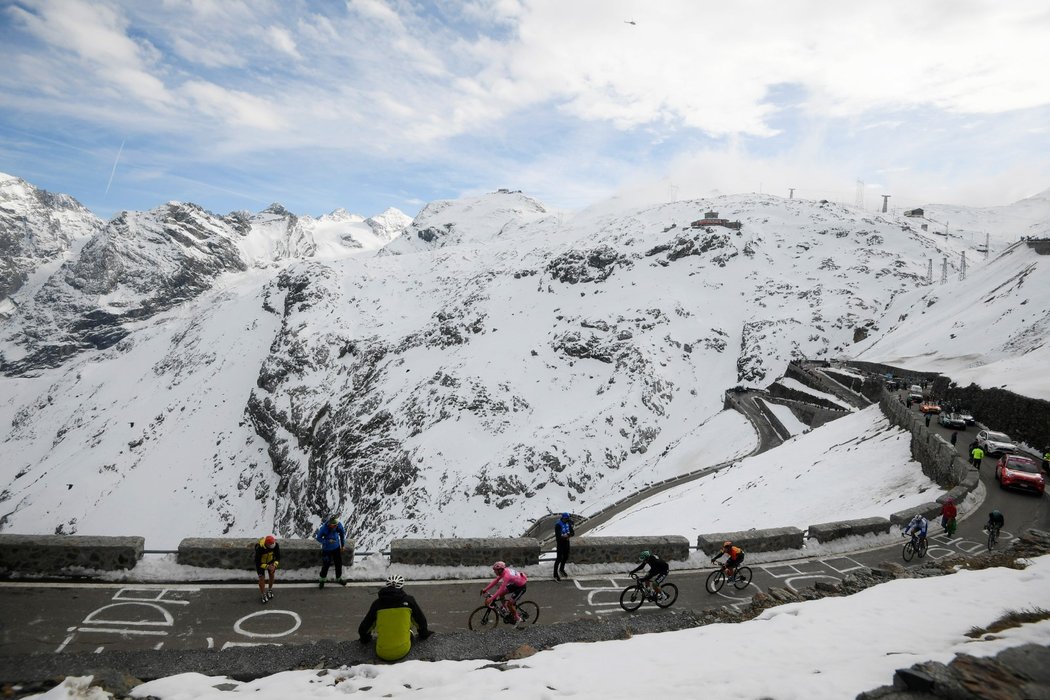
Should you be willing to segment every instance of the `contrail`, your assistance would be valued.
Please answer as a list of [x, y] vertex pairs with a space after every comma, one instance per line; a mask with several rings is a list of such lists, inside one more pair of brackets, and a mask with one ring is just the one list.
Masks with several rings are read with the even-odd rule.
[[108, 195], [115, 173], [126, 139], [123, 139], [117, 154], [105, 192], [106, 195]]

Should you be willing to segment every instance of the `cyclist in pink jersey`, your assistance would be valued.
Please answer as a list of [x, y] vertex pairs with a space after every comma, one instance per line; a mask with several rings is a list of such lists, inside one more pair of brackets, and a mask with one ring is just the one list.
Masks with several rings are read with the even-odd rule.
[[521, 620], [517, 610], [516, 603], [523, 595], [526, 589], [527, 577], [524, 573], [509, 567], [502, 561], [498, 561], [493, 564], [492, 568], [497, 577], [480, 592], [485, 596], [491, 588], [497, 588], [493, 594], [485, 599], [485, 605], [491, 605], [496, 599], [506, 596], [506, 604], [515, 624]]

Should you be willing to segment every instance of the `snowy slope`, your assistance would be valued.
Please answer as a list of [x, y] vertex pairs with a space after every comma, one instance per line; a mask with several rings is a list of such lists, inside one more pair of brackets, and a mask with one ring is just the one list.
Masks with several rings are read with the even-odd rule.
[[924, 206], [925, 220], [931, 232], [946, 233], [960, 244], [973, 248], [988, 241], [993, 256], [1024, 237], [1050, 237], [1050, 189], [1009, 205], [993, 207], [969, 207], [946, 204], [930, 204]]
[[1000, 387], [1028, 396], [1050, 400], [1050, 377], [1046, 370], [1050, 363], [1050, 256], [1040, 255], [1024, 243], [1013, 245], [979, 269], [969, 270], [965, 281], [952, 276], [947, 284], [917, 289], [900, 296], [887, 308], [883, 334], [873, 336], [858, 345], [852, 356], [856, 359], [943, 373], [963, 387], [973, 383], [985, 387]]

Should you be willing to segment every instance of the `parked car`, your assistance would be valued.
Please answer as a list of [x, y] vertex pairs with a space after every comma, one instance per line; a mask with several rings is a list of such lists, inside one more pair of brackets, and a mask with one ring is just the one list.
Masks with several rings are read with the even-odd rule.
[[972, 426], [976, 424], [975, 418], [970, 411], [964, 408], [959, 408], [958, 413], [959, 417], [964, 421], [966, 426]]
[[1017, 451], [1016, 446], [1008, 435], [999, 432], [987, 430], [982, 430], [976, 435], [976, 440], [978, 444], [987, 455], [996, 455], [1006, 453], [1012, 453]]
[[938, 420], [939, 424], [947, 428], [959, 430], [966, 430], [966, 424], [962, 417], [956, 413], [943, 412], [939, 415]]
[[1002, 488], [1014, 487], [1033, 491], [1041, 496], [1045, 490], [1045, 478], [1041, 470], [1041, 465], [1034, 459], [1020, 455], [1008, 454], [1001, 457], [996, 464], [995, 475]]
[[933, 401], [925, 401], [920, 406], [920, 412], [924, 414], [937, 414], [941, 413], [941, 406], [937, 402]]

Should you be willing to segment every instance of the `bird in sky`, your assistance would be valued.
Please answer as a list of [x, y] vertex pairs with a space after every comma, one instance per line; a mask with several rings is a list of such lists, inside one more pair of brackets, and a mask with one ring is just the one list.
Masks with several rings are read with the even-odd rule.
[[631, 25], [636, 25], [636, 22], [632, 20], [625, 20], [624, 22]]

